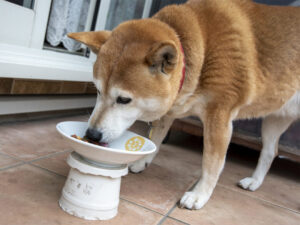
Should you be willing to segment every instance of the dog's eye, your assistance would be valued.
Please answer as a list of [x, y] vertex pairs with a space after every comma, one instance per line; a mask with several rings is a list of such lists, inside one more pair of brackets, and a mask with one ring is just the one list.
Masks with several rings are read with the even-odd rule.
[[126, 104], [130, 103], [132, 99], [130, 98], [123, 97], [119, 96], [117, 99], [117, 103], [120, 104]]

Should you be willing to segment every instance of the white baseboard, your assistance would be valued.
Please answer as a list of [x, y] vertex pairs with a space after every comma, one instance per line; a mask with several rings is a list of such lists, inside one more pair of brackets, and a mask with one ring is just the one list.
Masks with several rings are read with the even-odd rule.
[[4, 96], [0, 98], [0, 115], [15, 114], [22, 113], [39, 112], [46, 111], [61, 110], [74, 109], [83, 108], [94, 107], [96, 100], [96, 96], [24, 96]]

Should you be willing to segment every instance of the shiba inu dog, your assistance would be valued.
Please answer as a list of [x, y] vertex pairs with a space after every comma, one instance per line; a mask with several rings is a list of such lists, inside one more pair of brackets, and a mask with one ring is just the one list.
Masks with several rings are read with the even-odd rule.
[[[93, 139], [108, 142], [116, 138], [137, 120], [154, 121], [152, 139], [159, 146], [174, 119], [191, 115], [198, 116], [204, 127], [204, 147], [201, 178], [192, 191], [185, 193], [180, 202], [181, 206], [190, 209], [200, 209], [209, 199], [215, 187], [224, 165], [227, 148], [231, 137], [233, 120], [260, 117], [264, 118], [262, 129], [263, 146], [257, 168], [252, 176], [241, 180], [239, 184], [242, 188], [254, 191], [260, 186], [277, 152], [278, 139], [292, 122], [300, 117], [300, 8], [269, 6], [254, 3], [250, 0], [190, 0], [186, 4], [166, 6], [151, 18], [124, 22], [112, 31], [103, 31], [72, 33], [68, 36], [85, 44], [98, 56], [94, 66], [94, 82], [98, 90], [97, 103], [89, 121], [88, 136]], [[134, 172], [142, 171], [154, 159], [153, 155], [131, 165], [130, 169]]]

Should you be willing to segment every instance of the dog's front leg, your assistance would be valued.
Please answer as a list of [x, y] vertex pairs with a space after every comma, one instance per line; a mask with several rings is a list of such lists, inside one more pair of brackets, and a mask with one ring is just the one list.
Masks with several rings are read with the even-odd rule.
[[221, 109], [213, 109], [215, 110], [206, 111], [206, 115], [203, 122], [204, 126], [204, 147], [202, 163], [202, 173], [200, 181], [195, 186], [192, 191], [185, 193], [180, 202], [181, 207], [184, 207], [190, 209], [198, 209], [202, 208], [209, 199], [215, 187], [219, 177], [224, 165], [226, 153], [231, 136], [232, 132], [232, 125], [230, 113], [228, 113]]
[[174, 119], [170, 117], [165, 116], [158, 120], [153, 122], [152, 125], [152, 130], [150, 131], [151, 139], [156, 145], [157, 149], [154, 153], [149, 155], [142, 159], [137, 161], [130, 165], [129, 166], [130, 171], [134, 173], [137, 173], [143, 171], [152, 161], [155, 157], [159, 150], [161, 144], [166, 135], [174, 120]]

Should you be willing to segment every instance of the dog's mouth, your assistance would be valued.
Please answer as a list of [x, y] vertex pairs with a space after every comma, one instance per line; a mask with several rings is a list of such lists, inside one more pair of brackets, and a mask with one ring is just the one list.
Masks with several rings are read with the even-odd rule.
[[85, 137], [83, 138], [86, 139], [88, 143], [90, 143], [104, 147], [108, 147], [108, 143], [106, 142], [99, 142], [91, 140]]
[[108, 147], [108, 143], [106, 142], [100, 142], [93, 140], [92, 140], [85, 136], [82, 138], [79, 136], [75, 134], [71, 135], [71, 137], [72, 137], [79, 140], [89, 143], [100, 146], [104, 147]]

